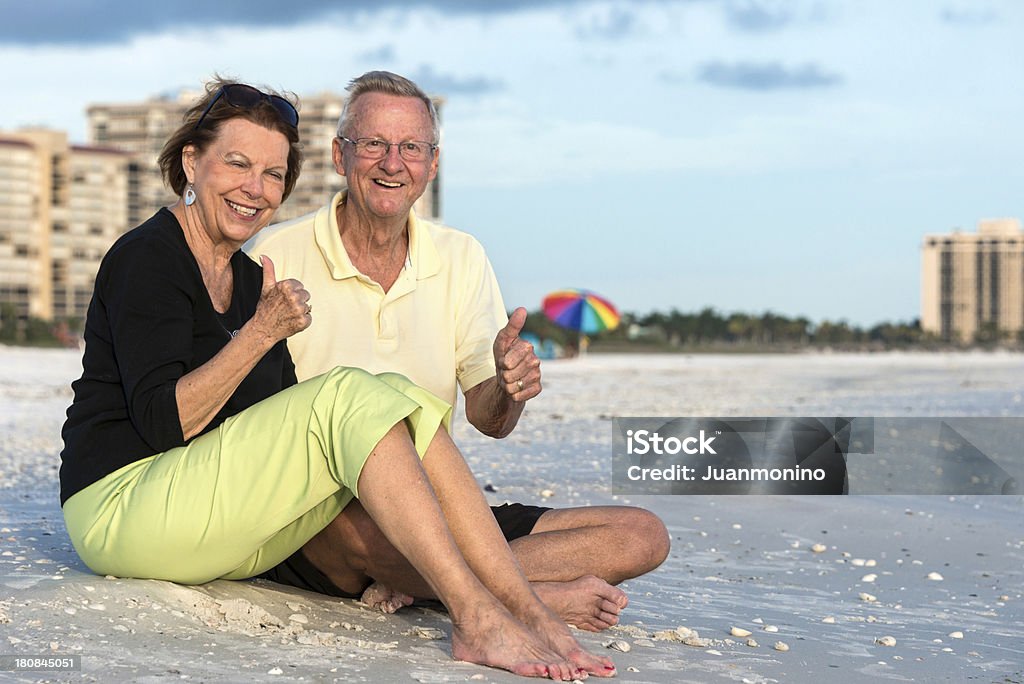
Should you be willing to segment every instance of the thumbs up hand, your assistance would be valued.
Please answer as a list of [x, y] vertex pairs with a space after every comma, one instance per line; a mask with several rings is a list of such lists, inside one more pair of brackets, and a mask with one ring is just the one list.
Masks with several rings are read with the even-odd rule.
[[274, 264], [270, 258], [264, 255], [259, 257], [263, 272], [263, 278], [261, 290], [261, 296], [267, 293], [277, 282]]
[[260, 256], [260, 261], [263, 267], [263, 281], [260, 299], [252, 321], [260, 330], [275, 343], [307, 328], [312, 322], [311, 312], [313, 307], [309, 304], [310, 295], [298, 280], [292, 279], [277, 281], [274, 264], [268, 256]]
[[507, 325], [498, 333], [493, 344], [493, 350], [499, 386], [516, 402], [524, 402], [538, 395], [541, 391], [541, 380], [540, 361], [537, 357], [531, 344], [519, 337], [527, 318], [526, 308], [519, 307], [512, 314]]

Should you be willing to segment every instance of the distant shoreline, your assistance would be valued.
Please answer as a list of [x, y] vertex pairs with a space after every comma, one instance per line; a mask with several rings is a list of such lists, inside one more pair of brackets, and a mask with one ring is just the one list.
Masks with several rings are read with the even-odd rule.
[[[673, 346], [667, 343], [655, 344], [644, 342], [626, 342], [616, 340], [591, 342], [586, 355], [630, 355], [665, 354], [676, 355], [713, 354], [722, 355], [761, 354], [766, 355], [859, 353], [880, 354], [898, 352], [927, 354], [970, 353], [997, 353], [1024, 354], [1024, 345], [1006, 346], [973, 345], [969, 346], [943, 345], [917, 345], [889, 346], [878, 344], [806, 344], [754, 345], [746, 343], [730, 343], [724, 342]], [[52, 343], [22, 343], [0, 342], [0, 349], [55, 350], [81, 351], [85, 346], [76, 347]]]
[[754, 345], [743, 343], [715, 343], [674, 346], [667, 344], [634, 343], [614, 341], [607, 342], [597, 341], [590, 344], [587, 354], [764, 354], [768, 355], [787, 354], [877, 353], [902, 352], [927, 354], [932, 353], [1024, 353], [1024, 346], [991, 346], [977, 345], [967, 346], [945, 345], [918, 345], [890, 346], [869, 344], [831, 345], [808, 344], [804, 345]]

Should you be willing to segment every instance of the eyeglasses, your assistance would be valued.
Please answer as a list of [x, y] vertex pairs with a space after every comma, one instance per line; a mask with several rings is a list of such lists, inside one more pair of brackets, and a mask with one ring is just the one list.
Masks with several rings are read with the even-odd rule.
[[366, 137], [355, 140], [339, 135], [339, 139], [354, 145], [357, 156], [367, 159], [380, 160], [387, 156], [392, 146], [397, 148], [402, 159], [408, 162], [419, 162], [428, 159], [439, 146], [423, 141], [406, 141], [393, 143], [377, 138]]
[[294, 128], [298, 126], [299, 116], [297, 110], [291, 102], [277, 95], [267, 94], [254, 87], [243, 84], [228, 84], [221, 87], [217, 94], [206, 107], [197, 122], [193, 130], [198, 130], [209, 112], [221, 97], [232, 107], [244, 109], [252, 109], [265, 100], [272, 105], [285, 123]]

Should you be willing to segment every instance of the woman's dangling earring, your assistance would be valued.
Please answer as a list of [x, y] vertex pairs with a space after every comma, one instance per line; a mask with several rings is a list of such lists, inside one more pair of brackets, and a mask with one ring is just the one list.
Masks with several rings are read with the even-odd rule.
[[192, 184], [190, 182], [184, 194], [184, 202], [186, 206], [190, 206], [194, 204], [197, 197]]

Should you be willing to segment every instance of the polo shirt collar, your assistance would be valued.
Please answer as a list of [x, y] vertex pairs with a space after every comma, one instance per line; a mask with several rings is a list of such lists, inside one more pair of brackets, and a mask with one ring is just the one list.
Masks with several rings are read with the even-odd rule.
[[[347, 196], [347, 190], [336, 193], [328, 205], [319, 209], [314, 220], [314, 239], [334, 279], [339, 280], [362, 275], [354, 266], [342, 242], [337, 221], [337, 209]], [[408, 258], [412, 265], [412, 273], [418, 281], [438, 274], [441, 264], [439, 255], [429, 232], [411, 209], [406, 223], [409, 231], [409, 253]]]

